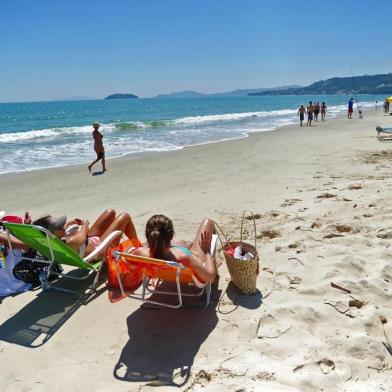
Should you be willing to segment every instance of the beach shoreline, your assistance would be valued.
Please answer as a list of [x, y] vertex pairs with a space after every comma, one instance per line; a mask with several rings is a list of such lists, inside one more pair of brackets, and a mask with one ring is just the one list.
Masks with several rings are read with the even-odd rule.
[[[232, 287], [226, 265], [221, 266], [219, 283], [214, 287], [212, 307], [204, 312], [195, 309], [157, 310], [140, 308], [140, 303], [126, 299], [111, 305], [101, 284], [102, 293], [89, 303], [74, 309], [72, 300], [60, 293], [33, 291], [2, 299], [0, 317], [0, 381], [5, 391], [34, 390], [88, 390], [149, 391], [161, 385], [160, 391], [211, 391], [240, 390], [245, 384], [247, 390], [292, 391], [380, 390], [392, 387], [388, 370], [392, 369], [392, 360], [383, 344], [392, 333], [391, 322], [381, 323], [382, 317], [389, 318], [392, 277], [389, 228], [392, 224], [390, 202], [392, 154], [388, 144], [379, 142], [376, 137], [375, 125], [392, 126], [392, 117], [368, 109], [362, 119], [349, 120], [343, 116], [318, 123], [315, 127], [285, 126], [270, 132], [251, 133], [249, 137], [142, 156], [131, 156], [110, 160], [105, 175], [90, 176], [85, 165], [79, 165], [0, 176], [3, 211], [23, 215], [27, 210], [35, 217], [44, 213], [83, 217], [91, 221], [106, 207], [130, 213], [142, 241], [145, 222], [154, 213], [164, 213], [173, 219], [177, 239], [192, 239], [198, 224], [205, 216], [216, 220], [229, 235], [238, 239], [242, 212], [246, 209], [259, 214], [256, 224], [257, 247], [261, 258], [257, 296], [243, 297]], [[50, 336], [39, 348], [32, 348], [30, 340], [37, 330]], [[245, 232], [245, 241], [254, 241], [250, 225]], [[334, 287], [331, 283], [349, 290], [350, 294]]]
[[[254, 99], [232, 99], [228, 102], [222, 102], [218, 99], [210, 101], [213, 107], [199, 112], [195, 101], [186, 111], [191, 116], [181, 117], [184, 103], [178, 103], [171, 109], [178, 112], [178, 116], [171, 120], [131, 121], [122, 120], [113, 121], [104, 115], [101, 120], [102, 129], [105, 136], [106, 156], [107, 160], [131, 155], [162, 151], [173, 151], [186, 147], [242, 138], [250, 133], [267, 131], [284, 125], [297, 123], [296, 109], [292, 106], [299, 98], [291, 97], [287, 100], [282, 99], [283, 104], [292, 109], [282, 109], [282, 103], [274, 103], [276, 110], [270, 107], [264, 98], [261, 103]], [[31, 109], [22, 105], [20, 110], [27, 110], [26, 117], [3, 122], [0, 131], [0, 155], [4, 156], [0, 164], [0, 176], [8, 173], [40, 170], [79, 164], [90, 163], [95, 156], [91, 143], [91, 126], [87, 117], [82, 125], [72, 126], [72, 121], [68, 118], [72, 113], [57, 112], [52, 114], [57, 119], [55, 123], [47, 123], [44, 117], [40, 122], [29, 120], [38, 115], [39, 109], [27, 115]], [[335, 106], [331, 104], [329, 116], [334, 117], [345, 111], [345, 105], [339, 104]], [[141, 107], [141, 113], [131, 106], [126, 118], [139, 118], [145, 108], [148, 118], [148, 107]], [[163, 110], [162, 115], [174, 116], [171, 112], [166, 113], [167, 107], [158, 100], [156, 110]], [[369, 101], [364, 101], [364, 109], [374, 104]], [[13, 114], [6, 111], [4, 117], [12, 119]], [[330, 96], [333, 102], [339, 100], [338, 96]], [[74, 110], [76, 114], [83, 110], [76, 106]], [[9, 155], [7, 149], [12, 148], [13, 154]], [[65, 116], [63, 125], [61, 123], [61, 116]], [[201, 101], [200, 103], [205, 106], [205, 102]]]

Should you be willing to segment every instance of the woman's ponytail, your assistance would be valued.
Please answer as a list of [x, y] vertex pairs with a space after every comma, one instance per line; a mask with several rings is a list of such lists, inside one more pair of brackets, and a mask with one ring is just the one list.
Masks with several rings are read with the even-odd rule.
[[153, 215], [148, 221], [146, 225], [146, 230], [145, 232], [147, 241], [150, 249], [151, 255], [153, 257], [161, 259], [165, 257], [165, 247], [169, 247], [174, 234], [174, 231], [172, 223], [170, 219], [163, 215]]

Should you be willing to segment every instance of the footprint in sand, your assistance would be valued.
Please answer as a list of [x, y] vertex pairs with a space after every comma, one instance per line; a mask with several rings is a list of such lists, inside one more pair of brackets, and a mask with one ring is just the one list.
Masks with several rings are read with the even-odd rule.
[[352, 378], [352, 374], [351, 370], [348, 365], [341, 361], [334, 361], [328, 358], [324, 358], [318, 361], [307, 363], [299, 365], [293, 369], [293, 372], [312, 377], [323, 374], [326, 375], [337, 376], [338, 379], [346, 381]]
[[295, 198], [293, 199], [287, 199], [279, 206], [283, 207], [287, 207], [292, 205], [303, 200], [299, 199], [295, 199]]
[[256, 334], [259, 339], [274, 339], [280, 337], [291, 329], [291, 326], [287, 325], [277, 321], [270, 313], [260, 318], [257, 329]]
[[265, 229], [260, 232], [262, 233], [257, 234], [256, 238], [259, 239], [273, 239], [277, 237], [280, 237], [281, 235], [280, 231], [272, 228], [270, 229]]
[[275, 279], [277, 286], [277, 288], [282, 289], [288, 289], [286, 290], [296, 289], [301, 282], [301, 278], [298, 277], [285, 272], [280, 272], [276, 274], [276, 278]]

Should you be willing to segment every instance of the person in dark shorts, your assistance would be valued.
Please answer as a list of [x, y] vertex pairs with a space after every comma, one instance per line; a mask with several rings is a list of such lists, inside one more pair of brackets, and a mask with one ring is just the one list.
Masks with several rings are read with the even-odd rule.
[[351, 98], [350, 99], [348, 102], [348, 119], [352, 119], [353, 108], [354, 100], [355, 99]]
[[300, 108], [298, 110], [297, 115], [299, 115], [300, 119], [300, 124], [301, 128], [303, 126], [304, 116], [306, 112], [306, 109], [305, 109], [303, 104], [301, 104]]
[[307, 116], [308, 114], [307, 126], [311, 126], [313, 118], [314, 108], [314, 107], [311, 100], [309, 103], [309, 106], [307, 108]]
[[318, 116], [320, 112], [320, 105], [318, 101], [314, 106], [314, 121], [317, 122], [318, 120]]
[[321, 107], [321, 120], [324, 121], [325, 119], [326, 114], [327, 110], [327, 106], [325, 102], [322, 102]]
[[91, 170], [92, 166], [101, 160], [102, 162], [102, 168], [104, 173], [107, 169], [106, 170], [105, 159], [105, 152], [102, 139], [103, 139], [103, 135], [99, 131], [100, 124], [96, 121], [93, 125], [94, 130], [92, 134], [94, 141], [94, 149], [96, 153], [97, 157], [88, 167], [88, 169], [91, 173]]

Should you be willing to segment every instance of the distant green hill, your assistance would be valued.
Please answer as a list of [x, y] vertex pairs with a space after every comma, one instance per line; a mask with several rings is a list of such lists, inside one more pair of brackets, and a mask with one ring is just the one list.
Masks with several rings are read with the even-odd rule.
[[110, 99], [136, 99], [139, 97], [133, 94], [126, 94], [116, 93], [118, 94], [113, 94], [106, 97], [105, 100]]
[[296, 88], [301, 87], [298, 85], [287, 85], [289, 86], [284, 86], [269, 88], [245, 89], [239, 89], [232, 91], [217, 93], [203, 93], [195, 91], [185, 91], [175, 92], [168, 94], [161, 94], [153, 98], [167, 99], [168, 98], [186, 98], [209, 97], [231, 97], [229, 96], [240, 97], [250, 95], [250, 93], [258, 92], [262, 92], [276, 90], [281, 90], [291, 88]]
[[383, 94], [388, 95], [392, 94], [392, 73], [387, 74], [371, 75], [348, 77], [336, 77], [316, 82], [306, 87], [292, 88], [269, 91], [257, 92], [248, 94], [249, 96], [270, 95], [309, 95], [344, 94]]

